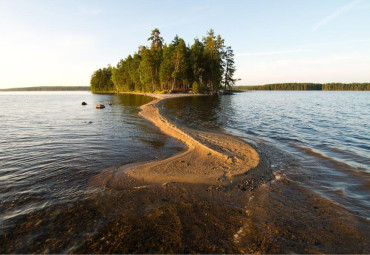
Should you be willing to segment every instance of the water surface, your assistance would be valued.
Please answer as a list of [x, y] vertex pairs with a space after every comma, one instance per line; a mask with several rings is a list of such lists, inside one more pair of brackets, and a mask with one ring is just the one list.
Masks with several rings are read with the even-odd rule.
[[[0, 97], [0, 102], [2, 106], [0, 113], [0, 170], [0, 227], [0, 234], [5, 228], [18, 223], [17, 219], [43, 209], [52, 207], [58, 204], [62, 205], [86, 199], [87, 194], [87, 182], [91, 177], [108, 168], [134, 162], [166, 157], [182, 149], [182, 145], [164, 135], [150, 123], [138, 115], [140, 105], [150, 102], [153, 98], [137, 95], [94, 95], [88, 92], [1, 92]], [[95, 104], [106, 104], [106, 109], [95, 109]], [[83, 101], [88, 102], [86, 106], [80, 105]]]
[[[370, 160], [369, 156], [370, 146], [370, 92], [309, 92], [275, 91], [273, 92], [251, 92], [241, 93], [228, 97], [210, 97], [206, 99], [196, 97], [167, 101], [165, 105], [166, 116], [175, 122], [196, 129], [205, 129], [222, 130], [246, 138], [272, 145], [294, 156], [300, 163], [299, 171], [285, 171], [281, 169], [282, 173], [290, 175], [305, 173], [309, 178], [304, 180], [308, 186], [339, 203], [370, 219]], [[279, 171], [279, 160], [272, 162], [272, 167]], [[299, 176], [294, 176], [298, 181]]]
[[[266, 166], [276, 178], [259, 186], [257, 192], [251, 193], [251, 201], [247, 207], [251, 215], [249, 229], [255, 227], [253, 234], [257, 236], [265, 235], [265, 245], [261, 252], [273, 252], [273, 242], [285, 246], [283, 252], [296, 252], [302, 249], [306, 252], [362, 252], [361, 248], [369, 244], [369, 238], [363, 239], [369, 231], [370, 209], [370, 128], [370, 92], [316, 92], [268, 91], [240, 93], [232, 96], [201, 98], [197, 97], [166, 101], [161, 111], [175, 123], [194, 129], [209, 130], [234, 134], [251, 143], [256, 147], [266, 162]], [[349, 235], [358, 235], [359, 240], [354, 244], [350, 242], [335, 243], [335, 237], [347, 239]], [[343, 230], [338, 230], [342, 236], [335, 234], [334, 226], [356, 226], [348, 234]], [[311, 241], [313, 246], [307, 245], [308, 236], [318, 235]], [[255, 245], [256, 240], [244, 240], [246, 245]], [[263, 246], [259, 246], [253, 251], [260, 251]], [[272, 246], [266, 250], [269, 242]], [[287, 232], [282, 236], [279, 232]]]
[[[186, 131], [190, 128], [218, 132], [232, 133], [251, 143], [260, 153], [261, 161], [258, 167], [223, 184], [212, 185], [172, 183], [159, 184], [141, 183], [139, 179], [127, 184], [128, 189], [113, 189], [106, 185], [97, 186], [93, 183], [105, 183], [104, 173], [115, 173], [120, 165], [168, 157], [183, 149], [182, 145], [163, 134], [149, 122], [138, 115], [139, 106], [153, 100], [149, 97], [130, 95], [93, 95], [89, 93], [0, 93], [1, 110], [0, 193], [0, 253], [237, 253], [369, 253], [369, 108], [370, 97], [368, 92], [251, 92], [219, 97], [194, 97], [170, 99], [160, 104], [160, 111]], [[99, 103], [105, 104], [106, 108], [100, 111], [93, 106]], [[89, 105], [81, 106], [81, 101], [86, 101]]]

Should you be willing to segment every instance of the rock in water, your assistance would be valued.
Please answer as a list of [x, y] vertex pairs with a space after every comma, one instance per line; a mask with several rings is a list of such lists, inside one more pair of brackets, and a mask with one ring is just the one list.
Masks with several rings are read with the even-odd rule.
[[86, 102], [82, 102], [82, 105], [87, 105], [87, 103]]
[[102, 104], [99, 104], [95, 106], [97, 107], [95, 108], [99, 109], [103, 109], [106, 107]]

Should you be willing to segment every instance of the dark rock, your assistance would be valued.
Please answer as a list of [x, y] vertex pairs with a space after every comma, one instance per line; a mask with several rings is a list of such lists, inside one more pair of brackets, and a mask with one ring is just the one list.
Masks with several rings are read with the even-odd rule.
[[234, 93], [230, 91], [228, 91], [226, 90], [221, 93], [224, 95], [234, 95]]
[[98, 109], [103, 109], [106, 107], [102, 104], [97, 104], [96, 107]]
[[82, 105], [87, 105], [87, 103], [86, 102], [82, 102]]

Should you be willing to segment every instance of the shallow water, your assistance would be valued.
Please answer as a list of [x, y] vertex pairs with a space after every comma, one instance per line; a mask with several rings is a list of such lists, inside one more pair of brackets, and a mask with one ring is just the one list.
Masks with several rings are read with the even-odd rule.
[[[1, 212], [0, 252], [35, 253], [289, 253], [369, 253], [368, 181], [369, 111], [369, 94], [361, 92], [252, 92], [220, 97], [195, 97], [171, 99], [160, 105], [161, 112], [173, 121], [189, 128], [233, 133], [250, 142], [261, 154], [261, 163], [257, 168], [226, 183], [217, 185], [193, 185], [177, 183], [153, 184], [127, 179], [127, 189], [115, 189], [106, 184], [105, 173], [115, 174], [119, 165], [169, 156], [178, 152], [183, 146], [160, 133], [158, 129], [138, 115], [138, 106], [152, 100], [141, 96], [125, 95], [92, 95], [88, 93], [50, 93], [0, 94], [0, 99], [7, 111], [0, 111], [0, 119], [7, 124], [0, 127], [6, 135], [1, 137], [1, 167], [0, 177], [5, 185], [0, 186]], [[108, 107], [103, 110], [94, 109], [96, 103], [103, 103]], [[89, 106], [81, 107], [81, 101], [86, 101]], [[338, 187], [346, 192], [338, 192]]]
[[[238, 235], [245, 236], [239, 241], [247, 247], [255, 247], [246, 252], [327, 252], [331, 253], [356, 252], [364, 252], [363, 248], [369, 245], [369, 239], [365, 237], [369, 231], [370, 210], [370, 160], [369, 156], [370, 142], [369, 124], [370, 120], [370, 94], [366, 92], [287, 92], [247, 92], [230, 96], [202, 98], [182, 98], [165, 102], [162, 110], [166, 116], [174, 122], [194, 129], [209, 130], [231, 133], [253, 144], [265, 159], [266, 166], [275, 178], [257, 186], [254, 192], [249, 193], [251, 201], [246, 206], [249, 213], [249, 225], [242, 228]], [[357, 236], [357, 241], [348, 242], [350, 237]], [[344, 228], [332, 230], [338, 225]], [[335, 238], [342, 241], [336, 243]], [[249, 234], [244, 233], [248, 228]]]
[[[209, 98], [205, 100], [196, 97], [192, 98], [183, 98], [166, 102], [165, 109], [166, 116], [173, 121], [186, 126], [197, 129], [205, 129], [222, 130], [242, 137], [271, 145], [283, 151], [287, 152], [299, 162], [299, 169], [288, 171], [281, 169], [281, 164], [289, 164], [289, 162], [274, 161], [271, 166], [275, 171], [289, 176], [296, 181], [300, 181], [308, 187], [362, 216], [366, 219], [370, 219], [370, 160], [369, 156], [370, 146], [370, 92], [280, 92], [251, 92], [241, 93], [228, 97]], [[303, 172], [305, 176], [304, 180], [300, 180], [300, 176]]]
[[[0, 112], [0, 170], [0, 227], [0, 233], [7, 227], [14, 225], [19, 218], [49, 207], [85, 200], [87, 183], [90, 177], [108, 168], [142, 160], [147, 160], [166, 157], [182, 149], [182, 145], [161, 133], [143, 118], [138, 115], [140, 105], [150, 102], [153, 98], [135, 95], [93, 95], [88, 92], [6, 92], [0, 94], [0, 102], [2, 106]], [[97, 103], [105, 104], [106, 108], [101, 110], [95, 109]], [[84, 101], [88, 102], [86, 106], [80, 105]]]

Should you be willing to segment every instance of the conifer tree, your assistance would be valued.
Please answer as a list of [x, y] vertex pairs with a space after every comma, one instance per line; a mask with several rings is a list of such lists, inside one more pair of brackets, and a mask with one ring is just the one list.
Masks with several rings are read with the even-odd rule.
[[151, 36], [148, 39], [148, 41], [151, 41], [150, 55], [152, 83], [152, 93], [159, 85], [159, 75], [160, 65], [162, 60], [163, 48], [163, 39], [160, 35], [160, 32], [156, 27], [152, 32]]
[[97, 70], [93, 75], [91, 79], [91, 87], [93, 92], [112, 91], [131, 91], [152, 92], [156, 90], [178, 90], [187, 91], [194, 85], [193, 91], [205, 91], [207, 88], [213, 91], [219, 89], [222, 83], [226, 88], [232, 86], [235, 81], [233, 77], [235, 70], [232, 50], [228, 47], [224, 52], [224, 40], [211, 29], [203, 39], [202, 41], [195, 39], [193, 45], [186, 45], [185, 41], [177, 35], [170, 44], [163, 44], [163, 40], [158, 29], [154, 29], [148, 39], [151, 42], [150, 47], [140, 46], [138, 52], [132, 56], [130, 55], [124, 60], [120, 60], [114, 68], [110, 67]]
[[188, 54], [186, 45], [184, 40], [183, 39], [179, 39], [179, 43], [175, 46], [174, 51], [173, 57], [174, 69], [172, 73], [173, 82], [172, 86], [172, 90], [176, 89], [174, 88], [180, 88], [178, 89], [184, 88], [184, 86], [187, 81], [187, 76], [186, 78], [188, 67]]
[[225, 51], [223, 57], [224, 55], [224, 78], [223, 82], [225, 90], [227, 89], [231, 89], [233, 85], [234, 85], [236, 80], [233, 77], [235, 71], [234, 58], [234, 54], [232, 48], [229, 46], [227, 46]]
[[172, 79], [172, 74], [174, 70], [173, 59], [174, 50], [174, 46], [171, 44], [167, 46], [165, 43], [163, 50], [163, 60], [160, 67], [160, 81], [162, 88], [162, 89], [169, 90], [171, 89]]
[[216, 37], [212, 28], [207, 34], [207, 37], [202, 38], [205, 46], [204, 52], [206, 61], [205, 69], [206, 67], [205, 74], [205, 78], [207, 86], [209, 86], [212, 91], [216, 90], [219, 88], [222, 78], [223, 71], [222, 50], [224, 46], [224, 41], [219, 35]]

